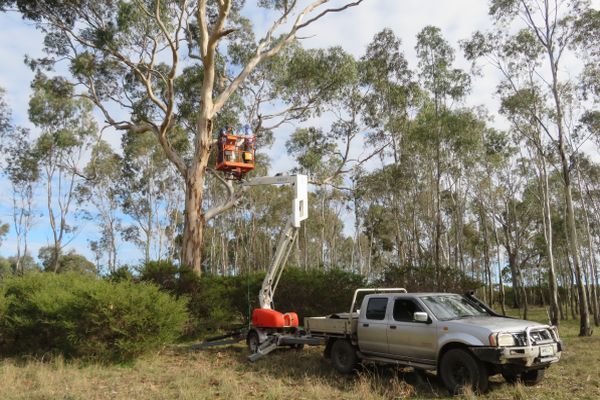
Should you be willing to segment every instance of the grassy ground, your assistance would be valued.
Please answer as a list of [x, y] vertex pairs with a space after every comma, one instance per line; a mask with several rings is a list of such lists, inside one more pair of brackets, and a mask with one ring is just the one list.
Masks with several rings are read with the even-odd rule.
[[[0, 399], [211, 399], [215, 398], [230, 399], [368, 399], [446, 398], [447, 394], [434, 374], [418, 374], [410, 369], [384, 368], [369, 367], [354, 377], [340, 377], [322, 357], [322, 348], [310, 348], [302, 351], [286, 350], [279, 351], [254, 364], [246, 362], [247, 350], [242, 345], [194, 352], [181, 347], [166, 350], [159, 354], [144, 358], [129, 366], [107, 366], [57, 360], [0, 360]], [[561, 334], [566, 346], [562, 360], [548, 370], [544, 381], [536, 387], [506, 384], [501, 377], [492, 377], [491, 388], [485, 399], [600, 399], [600, 337], [577, 338], [577, 321], [565, 321], [561, 327]], [[544, 312], [540, 309], [529, 318], [544, 321]]]

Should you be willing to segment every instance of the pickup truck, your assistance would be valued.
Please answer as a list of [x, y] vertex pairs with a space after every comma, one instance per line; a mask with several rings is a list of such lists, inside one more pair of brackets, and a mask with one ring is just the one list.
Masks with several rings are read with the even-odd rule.
[[[520, 380], [527, 384], [535, 384], [541, 380], [546, 369], [560, 359], [563, 346], [556, 327], [499, 315], [471, 294], [462, 295], [445, 293], [408, 293], [403, 288], [390, 289], [359, 289], [355, 292], [349, 312], [320, 317], [306, 317], [304, 327], [311, 336], [325, 341], [325, 357], [330, 359], [334, 368], [342, 374], [352, 373], [360, 362], [374, 362], [407, 366], [423, 370], [437, 370], [437, 374], [451, 393], [458, 394], [467, 387], [476, 392], [487, 391], [489, 376], [500, 373], [509, 382]], [[360, 310], [355, 310], [356, 298], [366, 292], [373, 292], [364, 296]]]

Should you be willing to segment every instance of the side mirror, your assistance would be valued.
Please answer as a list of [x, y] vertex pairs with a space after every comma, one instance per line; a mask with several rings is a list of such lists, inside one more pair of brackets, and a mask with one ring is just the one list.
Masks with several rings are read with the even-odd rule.
[[425, 323], [429, 321], [429, 317], [427, 313], [425, 312], [415, 312], [413, 315], [413, 317], [414, 321], [419, 322], [425, 322]]

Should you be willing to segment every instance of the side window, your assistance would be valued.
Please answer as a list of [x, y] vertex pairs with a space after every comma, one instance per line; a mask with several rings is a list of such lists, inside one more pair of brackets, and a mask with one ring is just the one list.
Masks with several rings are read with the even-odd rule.
[[367, 307], [366, 318], [372, 320], [381, 320], [385, 319], [386, 312], [388, 300], [387, 298], [370, 298]]
[[420, 306], [410, 299], [396, 299], [394, 303], [393, 313], [393, 317], [395, 321], [408, 322], [412, 322], [414, 313], [423, 311]]

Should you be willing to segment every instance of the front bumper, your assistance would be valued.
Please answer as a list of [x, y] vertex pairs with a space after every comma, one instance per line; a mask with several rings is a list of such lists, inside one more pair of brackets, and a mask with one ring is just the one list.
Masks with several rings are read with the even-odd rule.
[[509, 364], [527, 369], [533, 369], [544, 368], [559, 361], [563, 350], [563, 346], [561, 341], [550, 342], [537, 345], [525, 346], [501, 347], [473, 346], [469, 348], [479, 359], [485, 362], [497, 365], [505, 365]]

